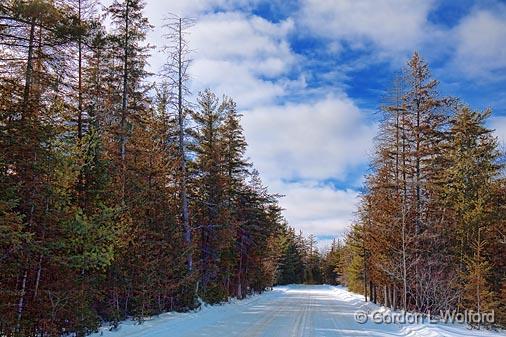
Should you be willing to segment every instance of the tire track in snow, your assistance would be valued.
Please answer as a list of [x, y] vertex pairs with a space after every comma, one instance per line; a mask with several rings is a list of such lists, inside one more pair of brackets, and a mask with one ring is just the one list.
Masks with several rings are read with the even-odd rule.
[[262, 318], [255, 322], [252, 328], [244, 332], [239, 334], [238, 336], [245, 337], [257, 337], [261, 336], [267, 331], [267, 327], [275, 320], [276, 320], [285, 309], [285, 305], [291, 300], [288, 298], [284, 297], [277, 305], [275, 310], [264, 313]]
[[304, 333], [305, 331], [309, 313], [311, 308], [312, 301], [312, 297], [310, 292], [308, 298], [308, 300], [304, 305], [303, 309], [299, 311], [298, 312], [297, 318], [291, 333], [291, 336], [296, 337], [304, 337]]

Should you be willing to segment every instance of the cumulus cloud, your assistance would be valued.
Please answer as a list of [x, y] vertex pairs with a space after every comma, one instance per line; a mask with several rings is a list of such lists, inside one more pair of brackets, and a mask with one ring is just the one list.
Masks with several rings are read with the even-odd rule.
[[225, 93], [235, 99], [239, 104], [241, 108], [247, 108], [259, 104], [269, 103], [279, 96], [284, 94], [283, 84], [274, 82], [262, 80], [249, 71], [246, 65], [242, 64], [236, 64], [230, 61], [222, 60], [196, 59], [192, 67], [192, 76], [195, 91], [201, 90], [205, 88], [210, 88], [218, 93]]
[[498, 76], [497, 71], [506, 69], [506, 6], [498, 6], [495, 10], [485, 9], [476, 9], [469, 15], [463, 19], [455, 29], [457, 48], [454, 61], [464, 74], [469, 77], [488, 78], [494, 76]]
[[255, 163], [268, 179], [283, 178], [289, 180], [305, 179], [320, 180], [331, 178], [346, 179], [348, 170], [368, 161], [368, 155], [372, 145], [372, 140], [376, 132], [376, 125], [367, 121], [364, 112], [359, 109], [351, 99], [343, 95], [335, 97], [330, 96], [312, 102], [256, 107], [244, 113], [243, 121], [247, 138], [250, 144], [250, 155]]
[[414, 50], [426, 39], [429, 33], [433, 38], [437, 31], [428, 21], [427, 17], [435, 2], [434, 0], [427, 1], [409, 0], [368, 0], [364, 1], [344, 0], [339, 1], [327, 0], [302, 0], [299, 15], [302, 25], [308, 28], [313, 33], [333, 41], [331, 49], [336, 49], [336, 41], [343, 42], [353, 49], [362, 49], [371, 45], [384, 53], [391, 55]]
[[330, 185], [320, 183], [316, 181], [305, 181], [290, 183], [281, 181], [271, 182], [269, 186], [272, 190], [284, 192], [286, 196], [280, 200], [281, 206], [288, 210], [286, 216], [289, 223], [299, 229], [302, 229], [304, 233], [311, 233], [316, 235], [331, 236], [341, 236], [349, 226], [353, 219], [358, 201], [358, 192], [351, 189], [342, 190], [337, 189]]
[[257, 16], [248, 16], [242, 13], [234, 12], [208, 14], [202, 17], [191, 31], [191, 46], [195, 51], [195, 60], [190, 70], [193, 78], [195, 88], [200, 89], [209, 87], [216, 91], [226, 93], [236, 99], [241, 107], [248, 108], [256, 105], [270, 103], [277, 97], [284, 96], [288, 81], [283, 78], [292, 68], [296, 63], [297, 58], [290, 48], [287, 38], [292, 31], [294, 26], [290, 19], [277, 23], [273, 23]]
[[367, 54], [369, 63], [386, 60], [397, 66], [407, 55], [415, 50], [422, 51], [426, 57], [444, 60], [446, 72], [456, 71], [471, 79], [503, 80], [506, 66], [506, 5], [490, 1], [488, 7], [476, 5], [454, 27], [448, 28], [436, 24], [429, 19], [430, 13], [438, 9], [438, 2], [434, 0], [427, 1], [409, 0], [367, 0], [363, 1], [345, 0], [340, 1], [326, 0], [301, 0], [301, 6], [298, 13], [298, 23], [312, 34], [327, 40], [328, 51], [335, 54], [341, 52], [347, 48]]
[[376, 131], [376, 124], [367, 121], [365, 114], [349, 97], [343, 95], [325, 97], [311, 102], [257, 107], [244, 112], [243, 123], [247, 139], [250, 146], [248, 152], [256, 166], [260, 169], [271, 191], [285, 195], [279, 202], [285, 210], [285, 215], [290, 224], [296, 228], [316, 235], [341, 236], [352, 221], [358, 198], [358, 192], [352, 189], [340, 189], [322, 182], [330, 178], [346, 180], [348, 173], [358, 166], [368, 162], [370, 151]]

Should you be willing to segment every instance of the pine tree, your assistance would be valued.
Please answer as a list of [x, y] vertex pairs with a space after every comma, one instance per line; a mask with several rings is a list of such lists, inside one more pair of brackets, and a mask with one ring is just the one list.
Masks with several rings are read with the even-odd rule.
[[186, 97], [190, 95], [188, 84], [189, 80], [188, 69], [190, 62], [190, 51], [188, 42], [186, 38], [188, 31], [193, 24], [193, 20], [186, 18], [182, 18], [171, 14], [166, 20], [164, 27], [165, 31], [164, 37], [167, 41], [167, 45], [163, 46], [163, 51], [167, 58], [162, 70], [162, 74], [165, 79], [165, 84], [167, 91], [170, 95], [166, 96], [166, 110], [174, 110], [176, 126], [175, 124], [176, 147], [178, 151], [179, 173], [177, 176], [180, 192], [181, 214], [182, 225], [184, 229], [184, 237], [187, 247], [187, 269], [191, 273], [193, 269], [193, 249], [192, 230], [190, 222], [190, 215], [188, 195], [188, 191], [187, 144], [187, 117], [189, 109], [189, 103]]
[[227, 226], [227, 236], [237, 238], [229, 241], [229, 246], [223, 249], [221, 268], [227, 290], [239, 298], [243, 297], [245, 270], [249, 248], [251, 243], [247, 220], [244, 216], [244, 212], [248, 212], [249, 203], [253, 203], [256, 198], [248, 194], [248, 190], [246, 186], [246, 178], [249, 174], [248, 169], [251, 165], [245, 160], [246, 143], [240, 123], [240, 115], [237, 111], [236, 104], [232, 99], [224, 97], [219, 108], [224, 114], [223, 123], [220, 129], [220, 144], [222, 155], [222, 170], [224, 189], [224, 208]]
[[282, 253], [279, 269], [279, 273], [277, 283], [282, 285], [287, 284], [299, 284], [303, 282], [304, 278], [304, 273], [303, 256], [297, 245], [295, 231], [291, 228], [287, 228], [281, 237]]
[[[497, 142], [489, 130], [484, 125], [486, 119], [490, 114], [490, 110], [483, 113], [472, 112], [467, 106], [461, 106], [451, 123], [450, 136], [443, 159], [446, 169], [442, 170], [440, 175], [443, 188], [437, 190], [444, 207], [451, 210], [450, 216], [453, 226], [452, 231], [446, 234], [449, 238], [458, 273], [462, 275], [480, 272], [480, 268], [484, 267], [488, 262], [483, 260], [486, 246], [485, 242], [476, 238], [492, 231], [495, 213], [500, 212], [494, 202], [494, 180], [498, 177], [500, 170], [498, 159], [500, 154], [497, 150]], [[463, 287], [470, 282], [465, 277], [460, 281]], [[486, 282], [484, 278], [479, 282]]]
[[339, 240], [334, 239], [331, 246], [329, 250], [324, 254], [322, 264], [322, 274], [323, 282], [327, 284], [335, 285], [340, 284], [341, 280], [342, 270], [343, 252], [343, 248], [341, 245]]
[[220, 130], [224, 118], [223, 113], [219, 108], [218, 98], [209, 89], [199, 94], [199, 110], [193, 113], [193, 119], [196, 126], [196, 130], [193, 135], [195, 145], [193, 149], [196, 156], [194, 164], [194, 170], [198, 184], [196, 194], [193, 198], [196, 202], [195, 209], [195, 223], [200, 229], [200, 268], [201, 272], [200, 291], [212, 301], [224, 299], [225, 290], [218, 283], [218, 262], [221, 245], [226, 243], [220, 239], [226, 239], [222, 235], [227, 228], [224, 222], [224, 178], [222, 172], [222, 159], [220, 145]]
[[[481, 239], [480, 230], [478, 228], [478, 235], [473, 245], [473, 253], [472, 257], [467, 257], [465, 262], [466, 268], [466, 273], [464, 276], [465, 282], [463, 292], [463, 306], [468, 310], [472, 310], [480, 315], [484, 313], [489, 313], [497, 308], [497, 302], [495, 301], [495, 297], [489, 286], [487, 279], [489, 275], [491, 267], [490, 265], [483, 255], [486, 242]], [[479, 322], [471, 322], [471, 325], [479, 328], [484, 324], [488, 325], [491, 323], [478, 321]]]
[[[501, 231], [503, 210], [501, 206], [503, 181], [500, 176], [499, 152], [494, 138], [484, 124], [490, 112], [477, 113], [452, 98], [442, 98], [436, 93], [437, 82], [431, 79], [427, 66], [416, 53], [409, 62], [408, 67], [396, 81], [388, 104], [382, 107], [385, 117], [380, 127], [375, 158], [372, 164], [372, 173], [368, 176], [356, 224], [347, 239], [343, 259], [347, 265], [342, 278], [350, 288], [361, 292], [372, 300], [395, 308], [399, 302], [403, 309], [422, 311], [470, 307], [478, 308], [481, 300], [490, 309], [501, 292], [501, 281], [504, 277], [503, 254], [493, 253], [501, 250], [498, 235]], [[477, 233], [481, 233], [481, 239], [476, 242]]]
[[[125, 178], [127, 173], [127, 144], [130, 132], [137, 121], [139, 112], [146, 108], [146, 102], [143, 96], [144, 92], [143, 81], [147, 75], [145, 68], [148, 48], [144, 43], [147, 31], [151, 29], [149, 22], [143, 15], [144, 3], [140, 0], [126, 0], [122, 2], [114, 1], [107, 10], [111, 17], [114, 28], [114, 32], [110, 37], [115, 52], [111, 55], [114, 60], [110, 75], [110, 79], [114, 84], [116, 91], [113, 96], [112, 103], [114, 114], [110, 117], [118, 146], [117, 155], [117, 177], [119, 187], [120, 199], [124, 201], [127, 187]], [[116, 50], [122, 51], [117, 54]]]
[[237, 291], [236, 296], [240, 298], [253, 291], [259, 292], [274, 284], [275, 271], [270, 263], [277, 263], [278, 256], [270, 255], [272, 248], [275, 255], [277, 247], [271, 247], [268, 243], [273, 243], [282, 230], [284, 222], [276, 195], [270, 195], [260, 179], [258, 171], [253, 169], [247, 182], [240, 195], [236, 207], [238, 216], [236, 230], [237, 235], [236, 240], [238, 252], [239, 263], [236, 264], [238, 271], [237, 289], [240, 285], [241, 292]]
[[[268, 193], [255, 170], [249, 172], [250, 165], [245, 158], [246, 145], [235, 103], [227, 97], [220, 102], [210, 91], [201, 96], [201, 109], [191, 116], [189, 108], [186, 71], [188, 63], [182, 21], [178, 20], [174, 58], [177, 76], [172, 78], [165, 72], [165, 84], [154, 86], [156, 94], [149, 90], [145, 68], [148, 49], [144, 42], [149, 25], [142, 12], [144, 4], [136, 0], [115, 1], [106, 11], [112, 20], [111, 28], [100, 25], [92, 0], [36, 1], [7, 0], [0, 5], [0, 204], [0, 336], [87, 335], [106, 320], [115, 326], [128, 315], [142, 321], [145, 316], [169, 310], [186, 310], [196, 308], [195, 289], [199, 278], [202, 297], [210, 302], [223, 301], [234, 295], [239, 298], [274, 285], [281, 249], [279, 241], [284, 222], [276, 196]], [[193, 249], [188, 204], [181, 200], [191, 191], [200, 247], [198, 269], [192, 269]], [[197, 125], [191, 157], [187, 146], [190, 123]], [[192, 177], [187, 172], [186, 161], [190, 161]]]

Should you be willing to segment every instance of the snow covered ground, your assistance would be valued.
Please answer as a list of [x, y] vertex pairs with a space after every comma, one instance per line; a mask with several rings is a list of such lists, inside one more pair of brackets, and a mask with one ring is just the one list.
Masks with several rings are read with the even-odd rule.
[[105, 327], [98, 333], [91, 336], [120, 337], [226, 337], [325, 337], [341, 336], [346, 337], [369, 336], [450, 337], [484, 336], [489, 337], [506, 336], [505, 332], [495, 332], [471, 330], [460, 324], [378, 324], [371, 321], [370, 316], [368, 322], [361, 324], [355, 321], [355, 313], [362, 310], [370, 313], [382, 309], [370, 303], [365, 303], [361, 296], [351, 293], [340, 287], [324, 286], [293, 285], [284, 287], [277, 287], [272, 291], [240, 301], [236, 301], [218, 306], [207, 306], [199, 311], [187, 313], [167, 313], [146, 321], [140, 325], [135, 322], [123, 322], [117, 331], [110, 331]]

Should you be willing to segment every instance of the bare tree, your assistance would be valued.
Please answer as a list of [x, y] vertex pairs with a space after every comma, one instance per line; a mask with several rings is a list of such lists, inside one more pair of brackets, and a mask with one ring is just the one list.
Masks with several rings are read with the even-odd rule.
[[189, 80], [188, 68], [191, 62], [190, 56], [191, 52], [187, 38], [190, 29], [194, 24], [194, 20], [180, 17], [174, 14], [169, 14], [165, 19], [165, 23], [163, 27], [165, 30], [164, 37], [166, 41], [163, 51], [166, 56], [166, 62], [162, 69], [162, 75], [167, 83], [172, 94], [169, 100], [169, 106], [177, 113], [178, 136], [178, 143], [180, 167], [180, 177], [179, 177], [181, 205], [181, 213], [184, 232], [184, 239], [187, 245], [187, 266], [189, 271], [192, 271], [193, 266], [192, 249], [192, 231], [190, 223], [188, 194], [187, 191], [187, 183], [188, 177], [186, 163], [186, 144], [185, 140], [186, 132], [186, 112], [189, 106], [189, 102], [185, 99], [190, 95], [188, 84]]

